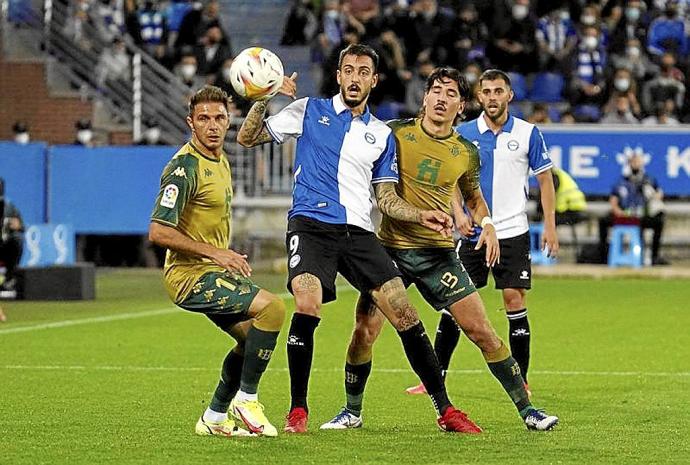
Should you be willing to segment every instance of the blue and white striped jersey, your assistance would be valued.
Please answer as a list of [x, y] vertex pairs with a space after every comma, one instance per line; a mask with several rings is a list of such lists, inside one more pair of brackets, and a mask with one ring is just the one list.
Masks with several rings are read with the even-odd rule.
[[[518, 236], [530, 230], [526, 213], [529, 171], [536, 175], [551, 168], [552, 164], [543, 136], [536, 126], [524, 120], [510, 116], [500, 132], [496, 135], [489, 129], [482, 113], [478, 118], [456, 127], [459, 133], [478, 147], [480, 156], [480, 183], [482, 191], [491, 212], [498, 239], [505, 239]], [[470, 239], [478, 239], [478, 235]]]
[[355, 225], [373, 232], [374, 228], [371, 218], [372, 200], [370, 190], [371, 184], [383, 182], [398, 182], [398, 172], [394, 138], [390, 128], [371, 114], [367, 108], [364, 114], [353, 118], [351, 113], [339, 94], [330, 99], [304, 98], [294, 101], [277, 114], [266, 119], [265, 125], [276, 142], [282, 143], [287, 136], [297, 138], [292, 209], [288, 213], [289, 218], [299, 215], [309, 217], [326, 223]]

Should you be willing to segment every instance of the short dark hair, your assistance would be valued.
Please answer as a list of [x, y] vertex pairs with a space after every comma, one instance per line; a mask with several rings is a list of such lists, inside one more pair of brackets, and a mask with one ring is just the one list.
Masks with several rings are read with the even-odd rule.
[[510, 78], [506, 72], [496, 69], [488, 69], [481, 74], [478, 80], [481, 87], [482, 82], [485, 80], [492, 81], [490, 80], [502, 79], [508, 86], [508, 87], [512, 89], [512, 84]]
[[425, 93], [428, 93], [434, 84], [435, 81], [440, 81], [447, 78], [457, 83], [459, 95], [466, 100], [470, 98], [470, 87], [468, 82], [464, 75], [457, 69], [450, 67], [436, 67], [428, 77], [425, 84]]
[[191, 117], [197, 104], [205, 102], [215, 102], [224, 104], [224, 105], [229, 112], [228, 104], [229, 106], [229, 97], [227, 93], [219, 87], [210, 85], [205, 85], [194, 94], [189, 101], [188, 114]]
[[364, 44], [351, 44], [341, 51], [339, 55], [338, 65], [338, 69], [340, 70], [345, 56], [349, 55], [362, 56], [366, 56], [370, 57], [373, 63], [374, 67], [373, 72], [376, 73], [378, 68], [379, 57], [375, 50], [369, 46]]

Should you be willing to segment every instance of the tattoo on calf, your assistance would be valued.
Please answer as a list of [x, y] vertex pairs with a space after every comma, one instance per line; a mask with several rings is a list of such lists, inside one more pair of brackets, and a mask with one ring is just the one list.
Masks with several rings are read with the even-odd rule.
[[401, 279], [395, 278], [382, 285], [381, 292], [386, 300], [387, 299], [398, 321], [396, 328], [399, 331], [404, 331], [416, 325], [419, 321], [418, 315], [416, 310], [409, 302], [406, 291]]

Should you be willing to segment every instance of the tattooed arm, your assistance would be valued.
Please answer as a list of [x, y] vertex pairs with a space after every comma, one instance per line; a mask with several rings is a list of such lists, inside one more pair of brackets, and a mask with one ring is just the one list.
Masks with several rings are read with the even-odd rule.
[[411, 222], [418, 223], [428, 228], [439, 232], [445, 237], [450, 236], [453, 223], [451, 217], [446, 213], [436, 210], [422, 210], [410, 204], [396, 194], [394, 183], [390, 182], [382, 182], [374, 185], [376, 197], [379, 209], [382, 213], [400, 221]]
[[267, 106], [267, 101], [256, 101], [252, 106], [237, 135], [237, 142], [244, 147], [251, 147], [269, 142], [274, 140], [263, 123]]

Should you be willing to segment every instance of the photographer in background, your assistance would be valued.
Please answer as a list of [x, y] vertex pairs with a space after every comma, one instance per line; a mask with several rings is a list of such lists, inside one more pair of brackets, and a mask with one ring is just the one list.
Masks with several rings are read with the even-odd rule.
[[4, 179], [0, 178], [0, 262], [3, 263], [6, 270], [4, 276], [0, 276], [0, 298], [16, 298], [16, 282], [14, 274], [22, 254], [23, 238], [23, 232], [24, 228], [20, 213], [17, 209], [4, 195]]

